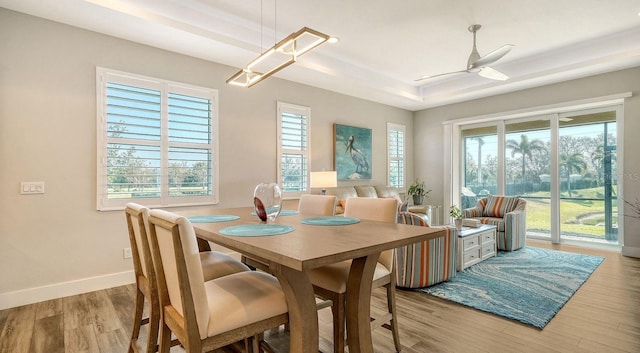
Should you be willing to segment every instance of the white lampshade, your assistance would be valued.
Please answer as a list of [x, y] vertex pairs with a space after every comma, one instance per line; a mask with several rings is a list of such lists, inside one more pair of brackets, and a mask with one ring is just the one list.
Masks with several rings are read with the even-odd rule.
[[318, 188], [337, 187], [337, 171], [322, 171], [320, 172], [310, 172], [310, 184], [311, 188]]

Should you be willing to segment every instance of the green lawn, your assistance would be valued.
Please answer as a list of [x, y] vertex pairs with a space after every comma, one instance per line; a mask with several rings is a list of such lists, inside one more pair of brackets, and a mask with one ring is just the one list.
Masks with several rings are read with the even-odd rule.
[[[604, 201], [580, 200], [560, 200], [560, 211], [561, 233], [577, 233], [592, 236], [605, 237], [604, 216]], [[550, 231], [550, 203], [549, 199], [527, 199], [527, 229], [535, 230]], [[598, 187], [589, 189], [573, 190], [571, 197], [576, 198], [602, 198], [603, 192], [603, 187]], [[539, 192], [525, 195], [524, 197], [549, 197], [550, 192]], [[613, 223], [617, 225], [617, 200], [613, 200]], [[569, 196], [567, 192], [561, 192], [561, 198], [568, 198]]]

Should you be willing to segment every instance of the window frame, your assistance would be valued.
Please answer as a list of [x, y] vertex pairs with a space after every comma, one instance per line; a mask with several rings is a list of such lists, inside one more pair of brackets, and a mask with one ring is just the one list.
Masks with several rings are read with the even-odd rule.
[[[143, 204], [149, 207], [174, 207], [218, 204], [219, 186], [219, 165], [218, 98], [218, 90], [125, 72], [100, 67], [96, 67], [97, 131], [97, 159], [96, 209], [100, 211], [123, 210], [128, 202], [135, 202]], [[154, 146], [160, 146], [160, 196], [143, 198], [109, 198], [107, 189], [108, 185], [107, 174], [107, 148], [109, 144], [115, 142]], [[120, 139], [107, 136], [108, 125], [107, 116], [107, 83], [121, 84], [140, 88], [156, 90], [160, 92], [160, 141], [153, 141], [133, 139]], [[194, 196], [169, 196], [169, 174], [168, 165], [170, 147], [183, 147], [209, 150], [211, 158], [211, 194]], [[206, 99], [210, 100], [210, 118], [209, 130], [210, 144], [194, 144], [186, 142], [169, 141], [169, 94], [177, 94]]]
[[[407, 149], [406, 126], [401, 124], [391, 123], [387, 122], [387, 127], [387, 185], [393, 187], [397, 189], [401, 192], [405, 192], [407, 183], [406, 177], [407, 159]], [[401, 158], [391, 156], [391, 151], [392, 143], [390, 135], [392, 131], [402, 132], [403, 143], [402, 156]], [[395, 185], [392, 185], [391, 180], [392, 175], [391, 170], [391, 163], [394, 161], [401, 161], [403, 166], [402, 171], [402, 184], [399, 188]]]
[[[283, 199], [294, 199], [300, 197], [300, 195], [309, 193], [311, 189], [310, 187], [311, 153], [311, 108], [309, 107], [277, 101], [277, 106], [277, 166], [277, 182], [282, 190]], [[283, 143], [283, 133], [282, 129], [283, 125], [282, 117], [283, 113], [287, 113], [303, 115], [306, 117], [306, 150], [302, 151], [284, 148]], [[304, 190], [297, 191], [293, 192], [284, 190], [284, 182], [282, 160], [284, 153], [301, 155], [305, 157], [306, 177], [306, 184]]]

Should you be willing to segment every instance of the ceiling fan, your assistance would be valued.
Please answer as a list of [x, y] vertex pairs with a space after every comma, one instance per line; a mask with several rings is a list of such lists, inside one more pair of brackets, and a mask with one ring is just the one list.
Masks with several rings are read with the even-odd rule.
[[490, 79], [503, 81], [508, 79], [509, 77], [503, 73], [488, 66], [489, 65], [494, 63], [507, 54], [515, 45], [507, 44], [483, 56], [480, 56], [476, 47], [476, 33], [482, 26], [478, 24], [468, 26], [468, 30], [473, 33], [473, 47], [467, 63], [467, 68], [464, 70], [450, 72], [434, 75], [424, 75], [415, 80], [416, 82], [428, 79], [446, 75], [462, 73], [477, 73], [481, 76]]

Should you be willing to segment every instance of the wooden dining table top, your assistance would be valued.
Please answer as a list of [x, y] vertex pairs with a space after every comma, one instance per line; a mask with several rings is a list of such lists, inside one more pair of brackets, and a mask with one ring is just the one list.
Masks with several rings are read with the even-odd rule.
[[356, 258], [406, 245], [439, 237], [444, 234], [442, 230], [408, 225], [361, 220], [357, 223], [345, 225], [312, 225], [300, 223], [302, 219], [318, 216], [301, 214], [281, 215], [272, 223], [292, 226], [295, 230], [285, 234], [262, 236], [229, 236], [220, 234], [221, 229], [237, 225], [260, 224], [259, 217], [252, 215], [253, 207], [240, 207], [219, 209], [213, 208], [204, 212], [179, 212], [183, 216], [228, 215], [240, 216], [239, 220], [205, 223], [193, 223], [197, 236], [241, 253], [257, 256], [268, 261], [277, 263], [298, 271], [303, 271], [337, 262]]

